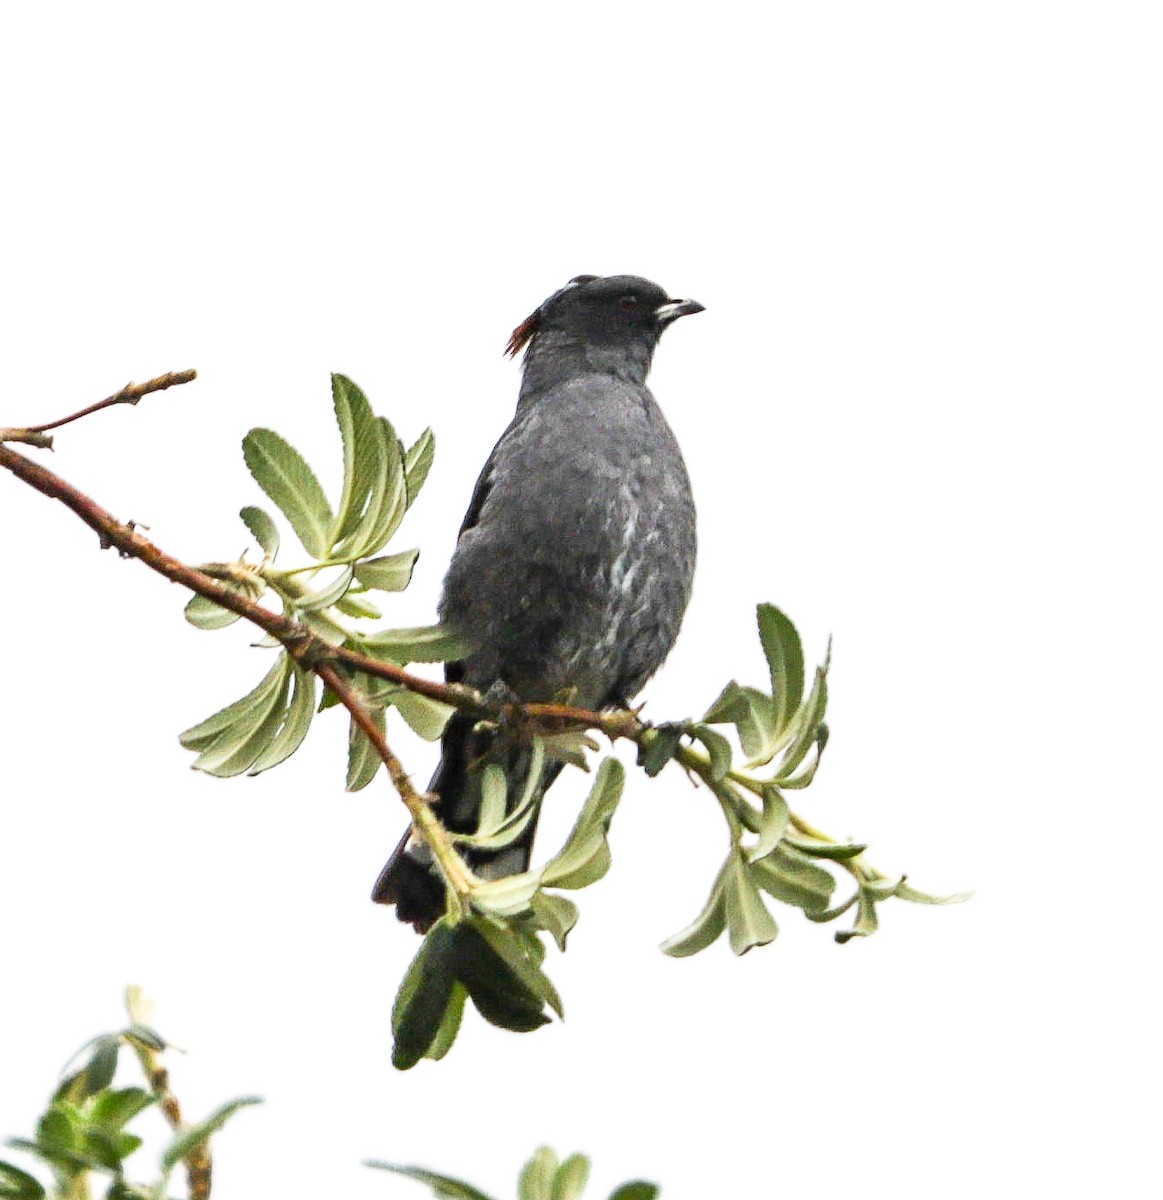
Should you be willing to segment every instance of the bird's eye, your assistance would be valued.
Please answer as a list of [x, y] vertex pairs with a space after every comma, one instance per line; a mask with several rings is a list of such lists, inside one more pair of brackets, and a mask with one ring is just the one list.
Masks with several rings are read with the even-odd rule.
[[619, 299], [618, 304], [621, 309], [632, 309], [636, 307], [638, 302], [637, 296], [633, 294], [628, 294], [623, 296]]

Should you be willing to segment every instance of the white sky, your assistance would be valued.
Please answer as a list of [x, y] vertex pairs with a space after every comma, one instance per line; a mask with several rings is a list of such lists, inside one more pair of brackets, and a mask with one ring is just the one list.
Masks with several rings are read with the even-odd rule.
[[[655, 947], [698, 911], [726, 847], [716, 806], [676, 774], [633, 779], [613, 829], [614, 871], [587, 893], [568, 955], [549, 959], [569, 1020], [527, 1037], [468, 1021], [449, 1060], [401, 1075], [389, 1067], [389, 1003], [416, 941], [366, 894], [405, 821], [385, 782], [353, 797], [342, 792], [344, 721], [329, 713], [294, 760], [257, 780], [221, 782], [191, 772], [176, 733], [249, 688], [261, 671], [246, 632], [200, 633], [183, 624], [179, 590], [106, 552], [74, 518], [9, 477], [0, 478], [2, 1020], [0, 1024], [0, 1134], [25, 1133], [63, 1058], [91, 1034], [118, 1025], [121, 988], [136, 981], [159, 1001], [157, 1026], [191, 1052], [173, 1071], [191, 1114], [246, 1092], [267, 1097], [219, 1140], [216, 1197], [420, 1197], [420, 1187], [362, 1169], [365, 1156], [426, 1164], [509, 1197], [519, 1164], [541, 1142], [594, 1155], [594, 1200], [631, 1175], [660, 1180], [667, 1200], [737, 1195], [837, 1198], [1146, 1195], [1156, 1170], [1158, 804], [1160, 279], [1163, 275], [1159, 8], [1149, 3], [1004, 3], [493, 5], [32, 4], [7, 9], [0, 30], [3, 177], [2, 424], [40, 423], [163, 370], [197, 367], [198, 383], [62, 430], [48, 464], [188, 561], [234, 556], [247, 544], [236, 510], [259, 499], [237, 446], [251, 425], [272, 425], [298, 445], [333, 486], [339, 463], [326, 374], [348, 372], [408, 439], [434, 426], [437, 466], [397, 545], [425, 549], [393, 624], [427, 622], [476, 471], [513, 410], [518, 370], [500, 355], [511, 327], [577, 272], [644, 274], [708, 307], [666, 334], [652, 383], [685, 448], [700, 511], [697, 589], [678, 648], [646, 694], [654, 717], [697, 715], [729, 677], [763, 681], [752, 605], [774, 600], [798, 621], [813, 660], [835, 634], [830, 750], [801, 810], [824, 829], [872, 841], [874, 862], [932, 890], [977, 889], [973, 903], [950, 911], [886, 905], [879, 936], [843, 947], [787, 909], [778, 942], [736, 961], [722, 943], [695, 960], [669, 961]], [[426, 779], [435, 750], [396, 736], [412, 770]], [[569, 821], [565, 785], [553, 792], [547, 834]]]

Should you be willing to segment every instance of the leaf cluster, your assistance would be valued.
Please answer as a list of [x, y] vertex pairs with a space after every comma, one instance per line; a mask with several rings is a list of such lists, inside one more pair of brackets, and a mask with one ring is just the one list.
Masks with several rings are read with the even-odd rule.
[[32, 1156], [51, 1172], [50, 1186], [10, 1162], [0, 1162], [0, 1198], [11, 1200], [78, 1200], [91, 1196], [95, 1179], [105, 1180], [104, 1200], [168, 1200], [170, 1178], [176, 1167], [201, 1151], [236, 1111], [259, 1101], [253, 1097], [237, 1099], [221, 1107], [203, 1121], [179, 1129], [161, 1152], [159, 1177], [149, 1186], [126, 1179], [126, 1161], [142, 1146], [142, 1138], [126, 1127], [163, 1099], [146, 1070], [148, 1086], [114, 1086], [122, 1050], [131, 1049], [145, 1065], [166, 1049], [166, 1043], [152, 1028], [135, 1021], [123, 1030], [96, 1037], [78, 1052], [38, 1121], [32, 1139], [11, 1138], [7, 1144]]
[[[574, 1154], [561, 1161], [550, 1147], [540, 1147], [524, 1165], [518, 1179], [517, 1200], [578, 1200], [588, 1183], [590, 1171], [590, 1160], [583, 1154]], [[414, 1166], [401, 1166], [379, 1161], [369, 1161], [368, 1166], [411, 1178], [428, 1186], [437, 1200], [493, 1200], [486, 1193], [461, 1180]], [[655, 1200], [659, 1193], [657, 1185], [643, 1181], [632, 1181], [621, 1185], [609, 1196], [608, 1200]]]
[[[428, 429], [406, 450], [387, 419], [374, 415], [364, 394], [349, 378], [332, 375], [332, 399], [341, 437], [344, 467], [342, 493], [333, 507], [304, 457], [274, 430], [253, 428], [243, 440], [244, 459], [255, 480], [286, 520], [311, 561], [285, 569], [276, 564], [283, 543], [273, 517], [257, 505], [241, 508], [240, 516], [263, 553], [260, 562], [207, 563], [200, 569], [252, 601], [273, 592], [284, 613], [330, 645], [344, 646], [371, 658], [398, 665], [448, 660], [464, 649], [442, 626], [362, 631], [348, 622], [380, 618], [376, 594], [401, 592], [409, 586], [419, 550], [382, 554], [426, 481], [434, 456], [434, 437]], [[283, 762], [302, 744], [317, 709], [335, 703], [329, 694], [318, 707], [317, 678], [284, 649], [253, 691], [180, 734], [182, 745], [196, 753], [195, 768], [217, 776], [256, 775]], [[394, 706], [408, 725], [428, 741], [438, 738], [452, 710], [447, 705], [363, 675], [355, 681], [378, 726], [383, 727], [386, 709]], [[367, 785], [380, 763], [367, 737], [353, 721], [349, 737], [348, 788], [353, 791]], [[223, 629], [240, 619], [239, 615], [198, 594], [186, 604], [186, 619], [201, 629]]]

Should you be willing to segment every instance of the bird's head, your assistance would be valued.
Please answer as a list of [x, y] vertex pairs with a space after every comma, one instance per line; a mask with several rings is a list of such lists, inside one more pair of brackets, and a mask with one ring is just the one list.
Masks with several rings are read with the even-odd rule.
[[512, 357], [528, 345], [531, 352], [542, 342], [566, 347], [582, 345], [599, 349], [646, 352], [647, 362], [663, 330], [677, 318], [702, 311], [704, 306], [695, 301], [671, 299], [665, 290], [649, 280], [631, 275], [606, 276], [580, 275], [545, 300], [536, 311], [514, 330], [506, 349]]

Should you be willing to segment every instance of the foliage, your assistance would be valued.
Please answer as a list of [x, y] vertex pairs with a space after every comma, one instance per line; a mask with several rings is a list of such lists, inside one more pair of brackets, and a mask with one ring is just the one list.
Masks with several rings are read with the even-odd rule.
[[[494, 1025], [525, 1032], [563, 1014], [563, 1004], [543, 968], [547, 933], [562, 952], [580, 912], [568, 893], [598, 882], [611, 866], [608, 832], [623, 792], [625, 770], [616, 758], [605, 757], [568, 839], [545, 863], [520, 874], [492, 880], [475, 877], [459, 851], [466, 847], [504, 848], [522, 835], [535, 815], [542, 773], [562, 762], [588, 770], [587, 753], [598, 748], [589, 731], [633, 740], [645, 775], [657, 777], [672, 761], [706, 788], [724, 814], [728, 852], [696, 920], [661, 946], [678, 958], [703, 951], [724, 933], [736, 955], [772, 941], [779, 933], [770, 900], [798, 909], [812, 922], [827, 923], [855, 909], [854, 923], [834, 936], [840, 944], [876, 932], [879, 904], [892, 897], [922, 904], [947, 904], [966, 897], [929, 895], [872, 867], [861, 844], [834, 840], [792, 811], [787, 796], [812, 784], [828, 740], [826, 716], [830, 651], [808, 679], [800, 637], [790, 619], [774, 605], [760, 604], [756, 620], [769, 678], [766, 688], [729, 682], [700, 719], [650, 726], [632, 712], [587, 713], [557, 705], [504, 705], [460, 687], [435, 684], [403, 671], [405, 664], [453, 661], [467, 650], [452, 632], [439, 626], [368, 630], [364, 622], [380, 618], [383, 598], [408, 587], [418, 550], [385, 552], [427, 477], [435, 451], [430, 429], [407, 449], [349, 378], [335, 374], [331, 392], [344, 456], [342, 492], [333, 505], [303, 457], [275, 431], [255, 428], [243, 439], [244, 458], [256, 481], [284, 518], [310, 560], [294, 567], [276, 566], [283, 542], [273, 517], [258, 506], [244, 506], [240, 515], [261, 551], [260, 560], [204, 564], [200, 574], [172, 561], [149, 565], [200, 589], [186, 606], [186, 618], [202, 629], [224, 628], [243, 615], [215, 601], [216, 585], [252, 602], [273, 593], [286, 620], [252, 605], [249, 615], [270, 632], [259, 646], [281, 649], [253, 690], [180, 735], [199, 769], [217, 776], [260, 773], [285, 761], [303, 741], [316, 712], [341, 703], [350, 714], [346, 783], [351, 791], [367, 786], [384, 766], [412, 815], [414, 835], [426, 842], [447, 891], [446, 913], [427, 934], [403, 981], [393, 1010], [394, 1062], [401, 1070], [446, 1054], [457, 1036], [467, 1000]], [[421, 737], [436, 740], [456, 707], [496, 731], [506, 745], [521, 739], [530, 751], [525, 784], [513, 791], [499, 765], [484, 765], [478, 826], [468, 834], [443, 828], [386, 742], [386, 713], [391, 708]], [[73, 488], [0, 447], [5, 465], [69, 504], [123, 552], [146, 555], [127, 527], [99, 523]], [[173, 383], [176, 376], [131, 386], [97, 408]], [[851, 877], [853, 890], [836, 903], [837, 874]], [[36, 428], [7, 434], [39, 436]]]
[[[191, 1196], [199, 1190], [193, 1179], [209, 1161], [207, 1143], [239, 1109], [261, 1102], [255, 1097], [240, 1098], [222, 1106], [204, 1120], [187, 1126], [176, 1119], [179, 1109], [168, 1087], [168, 1077], [159, 1060], [167, 1044], [153, 1029], [136, 1018], [144, 1006], [136, 989], [129, 989], [130, 1024], [122, 1030], [94, 1038], [75, 1056], [38, 1122], [32, 1139], [11, 1138], [7, 1144], [30, 1155], [50, 1171], [50, 1184], [9, 1162], [0, 1162], [0, 1196], [14, 1200], [89, 1200], [96, 1182], [109, 1180], [102, 1194], [106, 1200], [168, 1200], [172, 1173], [183, 1162], [192, 1173]], [[142, 1146], [142, 1138], [126, 1128], [145, 1112], [159, 1104], [176, 1129], [161, 1154], [158, 1178], [149, 1186], [128, 1181], [125, 1174], [127, 1160]], [[124, 1048], [135, 1053], [147, 1086], [113, 1086]], [[202, 1171], [208, 1196], [209, 1169]]]
[[[561, 1162], [549, 1147], [540, 1147], [522, 1168], [518, 1179], [517, 1200], [575, 1200], [582, 1195], [589, 1178], [590, 1162], [586, 1156], [575, 1153]], [[400, 1166], [371, 1160], [367, 1165], [411, 1178], [427, 1185], [438, 1200], [493, 1200], [487, 1194], [463, 1181], [414, 1166]], [[609, 1200], [655, 1200], [660, 1191], [656, 1185], [642, 1181], [631, 1181], [620, 1186], [610, 1195]]]
[[[167, 1042], [139, 1019], [147, 1007], [136, 988], [126, 994], [132, 1022], [125, 1029], [93, 1038], [74, 1058], [37, 1123], [33, 1139], [11, 1139], [7, 1144], [30, 1155], [49, 1171], [49, 1183], [9, 1162], [0, 1161], [0, 1200], [91, 1200], [96, 1185], [104, 1186], [103, 1200], [169, 1200], [171, 1174], [184, 1162], [190, 1174], [190, 1197], [209, 1200], [211, 1189], [208, 1142], [240, 1108], [260, 1102], [254, 1097], [237, 1099], [219, 1107], [209, 1118], [189, 1126], [175, 1119], [179, 1109], [160, 1059]], [[589, 1178], [590, 1159], [577, 1153], [560, 1162], [550, 1149], [542, 1146], [521, 1169], [517, 1200], [578, 1200]], [[142, 1146], [142, 1138], [126, 1129], [142, 1115], [159, 1106], [178, 1128], [161, 1153], [159, 1176], [150, 1186], [131, 1182], [125, 1176], [125, 1162]], [[408, 1177], [430, 1186], [435, 1196], [455, 1200], [491, 1200], [485, 1193], [462, 1181], [421, 1168], [370, 1161], [365, 1165]], [[147, 1086], [114, 1086], [122, 1052], [126, 1047], [136, 1052]], [[655, 1185], [634, 1180], [617, 1188], [608, 1200], [654, 1200], [659, 1191]]]

